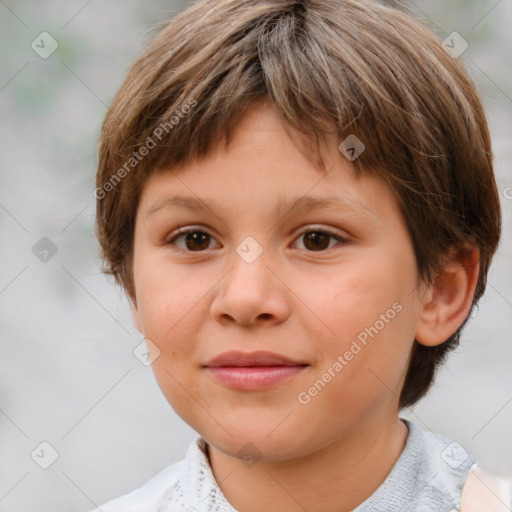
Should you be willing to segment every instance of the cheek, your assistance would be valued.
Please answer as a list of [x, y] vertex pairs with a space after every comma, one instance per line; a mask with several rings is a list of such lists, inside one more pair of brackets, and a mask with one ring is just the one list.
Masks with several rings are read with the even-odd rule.
[[315, 297], [316, 313], [330, 329], [323, 328], [322, 335], [317, 338], [322, 344], [319, 348], [323, 353], [320, 367], [322, 371], [332, 366], [339, 356], [345, 356], [346, 365], [342, 371], [344, 377], [337, 379], [341, 386], [348, 381], [357, 382], [363, 387], [369, 386], [368, 392], [373, 394], [372, 388], [378, 385], [378, 376], [392, 387], [396, 386], [407, 365], [407, 360], [414, 337], [415, 327], [419, 313], [419, 304], [417, 295], [414, 291], [416, 276], [415, 261], [411, 258], [399, 258], [393, 255], [386, 259], [381, 251], [378, 256], [370, 260], [345, 267], [335, 279], [324, 279], [320, 287], [318, 279], [313, 289], [310, 282], [307, 297]]
[[[171, 348], [180, 349], [179, 345], [188, 342], [187, 346], [191, 346], [191, 340], [187, 333], [197, 325], [197, 315], [203, 314], [202, 305], [209, 287], [204, 280], [191, 279], [185, 270], [178, 267], [173, 268], [171, 272], [169, 266], [155, 258], [153, 261], [145, 260], [143, 264], [138, 265], [136, 260], [134, 266], [136, 292], [138, 308], [145, 336], [157, 343], [161, 351], [165, 351]], [[143, 262], [142, 256], [138, 261]]]
[[390, 310], [388, 316], [394, 316], [393, 304], [402, 300], [403, 291], [407, 286], [402, 285], [399, 275], [394, 269], [383, 263], [379, 264], [374, 262], [360, 262], [342, 269], [338, 276], [327, 275], [321, 286], [307, 283], [307, 297], [315, 296], [314, 306], [318, 308], [315, 312], [330, 328], [335, 334], [336, 339], [341, 338], [346, 341], [354, 339], [367, 328], [374, 325], [380, 319], [380, 315], [385, 314]]

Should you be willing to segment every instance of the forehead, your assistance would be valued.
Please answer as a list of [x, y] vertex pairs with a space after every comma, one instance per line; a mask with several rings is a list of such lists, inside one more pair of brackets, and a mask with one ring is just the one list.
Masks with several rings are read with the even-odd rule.
[[338, 149], [338, 141], [333, 137], [322, 153], [325, 158], [326, 170], [321, 170], [302, 149], [290, 130], [285, 130], [281, 120], [273, 109], [260, 106], [249, 110], [239, 121], [227, 146], [222, 140], [207, 156], [168, 169], [160, 168], [150, 178], [144, 187], [141, 201], [146, 217], [165, 209], [171, 208], [197, 212], [212, 210], [222, 212], [232, 205], [236, 206], [239, 213], [263, 210], [275, 217], [291, 212], [296, 213], [309, 210], [329, 209], [335, 211], [354, 212], [373, 220], [379, 220], [376, 197], [388, 198], [390, 190], [386, 182], [373, 173], [368, 173], [358, 176], [352, 165]]

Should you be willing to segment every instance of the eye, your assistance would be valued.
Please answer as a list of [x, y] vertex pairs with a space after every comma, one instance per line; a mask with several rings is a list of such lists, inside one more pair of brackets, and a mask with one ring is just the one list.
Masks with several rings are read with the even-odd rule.
[[[193, 227], [189, 228], [180, 228], [165, 244], [176, 245], [179, 249], [188, 252], [202, 252], [210, 248], [210, 242], [215, 239], [207, 232]], [[304, 249], [300, 247], [298, 249], [316, 252], [320, 252], [333, 247], [330, 242], [335, 241], [346, 244], [348, 240], [340, 235], [324, 229], [310, 229], [302, 232], [298, 237], [297, 240], [304, 238]], [[182, 243], [178, 243], [182, 239]]]
[[348, 239], [330, 231], [322, 229], [310, 229], [308, 231], [304, 231], [299, 235], [298, 240], [304, 239], [304, 248], [309, 251], [320, 252], [333, 247], [330, 243], [331, 241], [335, 240], [341, 243], [347, 243]]
[[[165, 243], [175, 245], [181, 250], [189, 252], [201, 252], [209, 247], [210, 241], [214, 239], [210, 234], [202, 230], [195, 228], [182, 228], [177, 231], [175, 235]], [[185, 247], [183, 247], [176, 242], [183, 237], [185, 239], [183, 240]]]

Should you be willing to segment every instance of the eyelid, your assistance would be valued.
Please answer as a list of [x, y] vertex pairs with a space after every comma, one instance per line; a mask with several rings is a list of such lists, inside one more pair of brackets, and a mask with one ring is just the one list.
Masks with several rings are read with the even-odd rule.
[[326, 227], [322, 225], [318, 225], [312, 224], [314, 225], [307, 225], [295, 236], [298, 237], [304, 234], [304, 233], [313, 231], [314, 232], [319, 231], [317, 232], [322, 232], [329, 235], [342, 241], [349, 242], [349, 237], [343, 235], [337, 231], [333, 228]]
[[[164, 244], [170, 244], [174, 240], [180, 235], [198, 231], [203, 232], [209, 235], [213, 240], [216, 237], [211, 233], [209, 229], [201, 225], [192, 225], [190, 226], [186, 226], [178, 228], [172, 231], [169, 235], [165, 240]], [[191, 250], [186, 252], [192, 252]]]

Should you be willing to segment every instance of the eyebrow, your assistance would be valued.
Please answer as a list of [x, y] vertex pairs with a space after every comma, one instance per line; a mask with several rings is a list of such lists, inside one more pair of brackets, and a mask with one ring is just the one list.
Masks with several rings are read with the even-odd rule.
[[[358, 213], [370, 218], [374, 221], [379, 221], [378, 217], [369, 207], [362, 203], [352, 199], [335, 196], [324, 197], [310, 196], [299, 196], [291, 199], [279, 198], [273, 206], [272, 213], [275, 216], [281, 216], [287, 214], [292, 210], [297, 213], [302, 211], [318, 209], [326, 209], [334, 211], [344, 211], [350, 213]], [[214, 200], [209, 197], [203, 200], [190, 196], [177, 195], [164, 198], [158, 201], [147, 211], [146, 216], [147, 217], [165, 208], [174, 207], [194, 212], [219, 211], [223, 208]]]

